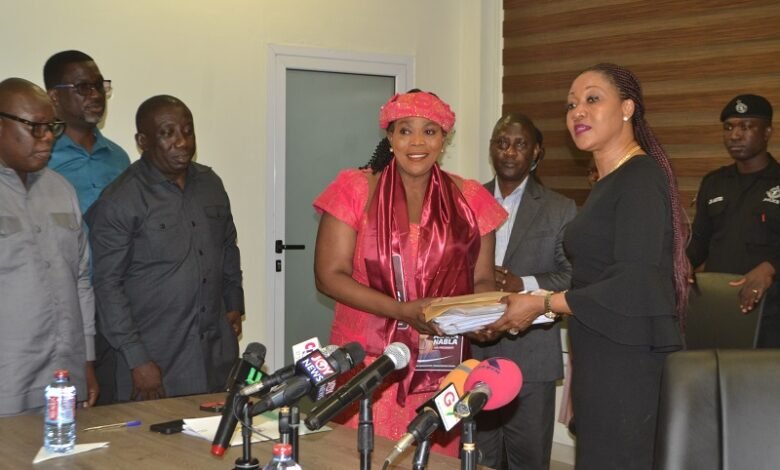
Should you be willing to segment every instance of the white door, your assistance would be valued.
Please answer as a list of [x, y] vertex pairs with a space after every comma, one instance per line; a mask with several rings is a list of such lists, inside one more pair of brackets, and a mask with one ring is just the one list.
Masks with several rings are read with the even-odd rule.
[[371, 57], [329, 53], [322, 57], [322, 52], [308, 50], [303, 58], [298, 54], [290, 58], [290, 50], [285, 47], [282, 66], [277, 68], [277, 81], [283, 80], [283, 115], [275, 114], [275, 143], [273, 181], [275, 208], [269, 215], [272, 279], [273, 308], [269, 310], [268, 365], [272, 370], [292, 361], [290, 345], [316, 335], [324, 345], [328, 343], [334, 301], [318, 293], [314, 284], [313, 271], [314, 246], [319, 218], [311, 206], [312, 201], [342, 169], [361, 166], [367, 162], [382, 134], [378, 128], [378, 109], [396, 91], [406, 90], [411, 68], [410, 59], [393, 57], [389, 68], [387, 56]]

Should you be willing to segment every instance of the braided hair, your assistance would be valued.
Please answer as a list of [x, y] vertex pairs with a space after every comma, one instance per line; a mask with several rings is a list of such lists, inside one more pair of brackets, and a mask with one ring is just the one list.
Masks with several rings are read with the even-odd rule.
[[687, 306], [688, 292], [688, 279], [691, 271], [690, 264], [685, 251], [689, 238], [689, 229], [686, 215], [680, 203], [677, 181], [671, 166], [668, 155], [655, 136], [645, 118], [645, 109], [642, 96], [641, 85], [635, 75], [627, 69], [611, 63], [600, 63], [586, 70], [598, 72], [607, 78], [617, 89], [622, 100], [631, 99], [635, 105], [635, 110], [631, 118], [634, 132], [634, 137], [662, 169], [666, 177], [672, 214], [673, 244], [674, 283], [676, 296], [676, 310], [679, 317], [683, 320]]
[[[391, 149], [390, 143], [388, 138], [384, 136], [377, 145], [370, 160], [363, 166], [359, 169], [371, 169], [373, 174], [375, 174], [383, 170], [391, 161], [394, 155]], [[392, 122], [388, 128], [392, 132]]]

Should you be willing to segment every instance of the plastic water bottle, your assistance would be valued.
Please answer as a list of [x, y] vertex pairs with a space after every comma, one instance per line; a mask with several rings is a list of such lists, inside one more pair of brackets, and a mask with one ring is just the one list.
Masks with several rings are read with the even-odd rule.
[[74, 448], [76, 436], [75, 412], [76, 398], [76, 389], [70, 382], [68, 371], [60, 369], [55, 372], [55, 381], [45, 388], [46, 407], [44, 413], [44, 446], [48, 451], [62, 453], [70, 451]]
[[263, 470], [275, 470], [279, 469], [292, 470], [301, 470], [301, 467], [292, 459], [292, 445], [285, 443], [278, 443], [273, 445], [273, 456], [271, 460], [267, 465], [263, 467]]

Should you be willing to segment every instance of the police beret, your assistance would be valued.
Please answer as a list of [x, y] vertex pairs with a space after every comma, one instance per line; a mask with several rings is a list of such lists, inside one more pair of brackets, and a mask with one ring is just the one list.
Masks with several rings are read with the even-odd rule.
[[721, 123], [731, 117], [751, 117], [764, 118], [771, 122], [773, 112], [772, 107], [768, 100], [761, 96], [749, 94], [735, 96], [724, 108], [720, 116]]

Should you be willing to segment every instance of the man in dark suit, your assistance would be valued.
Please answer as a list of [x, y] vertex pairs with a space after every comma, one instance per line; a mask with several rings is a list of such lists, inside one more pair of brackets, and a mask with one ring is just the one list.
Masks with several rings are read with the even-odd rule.
[[[529, 118], [520, 114], [509, 114], [499, 119], [494, 128], [490, 144], [490, 156], [497, 178], [484, 185], [511, 215], [496, 233], [496, 288], [507, 292], [532, 291], [538, 289], [561, 291], [569, 287], [571, 279], [571, 266], [565, 257], [562, 240], [565, 226], [576, 214], [575, 202], [542, 186], [533, 174], [544, 154], [542, 135]], [[556, 381], [563, 377], [560, 325], [556, 323], [532, 327], [519, 335], [502, 337], [492, 341], [473, 343], [474, 356], [479, 359], [500, 356], [510, 358], [517, 362], [523, 372], [524, 384], [518, 397], [506, 407], [478, 415], [477, 442], [483, 456], [481, 463], [496, 468], [548, 470], [553, 437]]]

